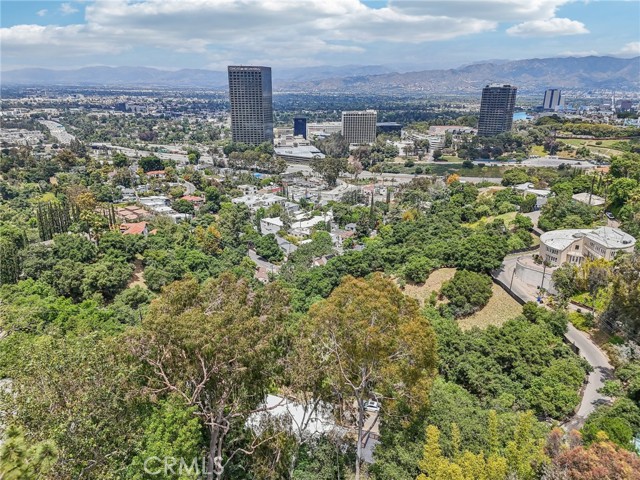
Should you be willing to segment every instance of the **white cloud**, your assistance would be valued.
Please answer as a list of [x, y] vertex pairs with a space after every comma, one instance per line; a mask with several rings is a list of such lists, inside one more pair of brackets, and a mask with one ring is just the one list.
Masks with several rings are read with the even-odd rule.
[[[85, 23], [77, 25], [40, 27], [33, 25], [19, 25], [0, 29], [3, 57], [62, 60], [70, 56], [117, 53], [135, 48], [151, 48], [173, 52], [203, 54], [205, 63], [216, 64], [224, 59], [246, 62], [252, 59], [269, 58], [272, 65], [288, 63], [315, 64], [321, 57], [333, 62], [357, 54], [370, 53], [369, 44], [418, 44], [442, 41], [496, 30], [501, 22], [522, 22], [508, 31], [512, 35], [564, 35], [571, 29], [575, 33], [586, 33], [586, 27], [578, 21], [554, 18], [557, 8], [571, 0], [390, 0], [382, 8], [374, 8], [360, 0], [97, 0], [85, 6]], [[60, 11], [66, 15], [78, 11], [71, 2], [60, 5]]]
[[[223, 51], [224, 58], [245, 58], [270, 56], [305, 59], [311, 54], [329, 54], [361, 53], [365, 51], [364, 45], [371, 42], [417, 43], [442, 40], [493, 30], [497, 27], [497, 23], [489, 20], [409, 13], [392, 5], [374, 9], [358, 0], [99, 0], [86, 6], [85, 13], [86, 24], [55, 27], [51, 26], [44, 30], [23, 25], [1, 29], [4, 56], [24, 55], [29, 46], [41, 45], [43, 50], [31, 49], [34, 56], [48, 55], [53, 45], [61, 47], [59, 54], [62, 58], [69, 54], [89, 53], [101, 37], [105, 45], [115, 45], [115, 51], [140, 46], [159, 48], [179, 52], [207, 53], [214, 49]], [[61, 11], [69, 13], [74, 9], [69, 2], [61, 5]], [[110, 49], [103, 45], [98, 49], [102, 52]]]
[[411, 0], [392, 0], [392, 5], [401, 10], [415, 14], [424, 14], [474, 18], [502, 22], [519, 22], [549, 18], [553, 18], [558, 7], [576, 0], [423, 0], [419, 1]]
[[3, 54], [22, 58], [30, 56], [47, 57], [54, 55], [71, 56], [77, 56], [97, 54], [118, 53], [124, 50], [127, 46], [111, 44], [104, 33], [97, 30], [93, 30], [85, 25], [75, 25], [61, 26], [49, 25], [45, 26], [37, 25], [18, 25], [8, 28], [0, 28], [0, 42], [3, 46]]
[[511, 27], [506, 31], [509, 35], [516, 36], [534, 37], [543, 36], [559, 36], [585, 34], [589, 33], [589, 31], [582, 22], [577, 21], [564, 18], [551, 18], [549, 19], [528, 21]]
[[48, 10], [46, 9], [42, 9], [36, 12], [36, 13], [39, 17], [43, 17], [47, 14]]
[[576, 51], [572, 50], [562, 51], [558, 56], [561, 57], [578, 57], [597, 56], [601, 53], [595, 50], [580, 50]]
[[78, 9], [73, 6], [69, 3], [62, 3], [60, 6], [59, 10], [63, 15], [67, 15], [75, 13], [79, 11]]
[[619, 54], [625, 56], [636, 56], [640, 55], [640, 42], [631, 42], [627, 44], [620, 50]]

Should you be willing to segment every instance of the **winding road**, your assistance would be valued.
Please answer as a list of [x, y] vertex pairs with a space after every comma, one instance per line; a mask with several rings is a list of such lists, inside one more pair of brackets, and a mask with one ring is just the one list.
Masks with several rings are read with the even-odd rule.
[[[567, 341], [577, 347], [579, 353], [591, 366], [593, 370], [589, 375], [583, 391], [581, 402], [576, 412], [563, 426], [567, 431], [580, 429], [589, 415], [593, 412], [598, 405], [609, 403], [611, 399], [598, 392], [606, 380], [612, 378], [613, 368], [604, 352], [595, 344], [587, 334], [576, 329], [573, 325], [569, 324], [565, 337]], [[525, 284], [514, 275], [517, 259], [521, 254], [508, 256], [504, 260], [500, 270], [493, 276], [504, 284], [512, 293], [525, 302], [531, 301], [536, 302], [536, 287]]]

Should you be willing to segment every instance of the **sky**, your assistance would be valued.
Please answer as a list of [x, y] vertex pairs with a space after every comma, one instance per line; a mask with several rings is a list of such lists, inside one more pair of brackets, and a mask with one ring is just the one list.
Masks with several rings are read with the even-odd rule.
[[224, 0], [127, 0], [59, 1], [2, 0], [0, 4], [0, 61], [3, 70], [27, 67], [70, 68], [99, 65], [116, 66], [145, 66], [165, 69], [196, 68], [223, 70], [230, 64], [256, 64], [287, 68], [327, 65], [385, 65], [404, 70], [454, 67], [479, 61], [594, 55], [612, 55], [630, 57], [640, 55], [640, 0]]

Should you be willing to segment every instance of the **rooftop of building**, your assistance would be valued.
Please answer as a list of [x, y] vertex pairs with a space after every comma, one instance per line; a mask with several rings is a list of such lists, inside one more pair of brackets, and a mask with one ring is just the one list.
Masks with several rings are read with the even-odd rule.
[[548, 247], [560, 250], [564, 250], [577, 240], [585, 236], [593, 230], [590, 229], [565, 229], [561, 230], [556, 230], [543, 233], [540, 238], [541, 242]]
[[542, 243], [549, 247], [560, 250], [564, 250], [573, 243], [581, 238], [586, 237], [610, 249], [625, 249], [633, 246], [636, 242], [635, 238], [619, 229], [605, 226], [594, 229], [570, 229], [556, 230], [543, 233], [540, 238]]
[[243, 71], [254, 71], [258, 69], [271, 69], [271, 67], [250, 65], [230, 65], [229, 67], [228, 65], [228, 70]]
[[311, 159], [314, 157], [324, 158], [326, 156], [318, 149], [312, 145], [301, 145], [297, 146], [287, 146], [273, 147], [276, 155], [301, 157]]
[[605, 205], [605, 199], [597, 195], [594, 195], [587, 192], [583, 192], [572, 195], [572, 199], [588, 205], [595, 206]]
[[195, 203], [202, 202], [204, 202], [205, 199], [202, 197], [191, 195], [186, 195], [180, 198], [183, 200], [184, 200]]
[[433, 135], [444, 134], [448, 132], [462, 131], [465, 132], [474, 132], [478, 130], [472, 127], [456, 125], [439, 125], [437, 126], [430, 126], [428, 132]]
[[545, 189], [535, 189], [533, 183], [525, 183], [519, 184], [514, 186], [515, 189], [521, 191], [539, 196], [547, 197], [551, 194], [551, 190]]
[[124, 223], [120, 225], [120, 230], [123, 234], [127, 235], [131, 234], [135, 235], [139, 235], [143, 233], [147, 227], [147, 222], [138, 222], [134, 223]]
[[595, 240], [609, 248], [616, 249], [622, 249], [631, 247], [636, 244], [636, 239], [632, 236], [621, 230], [613, 227], [603, 226], [592, 231], [586, 236], [589, 238]]
[[343, 115], [348, 114], [376, 114], [377, 116], [377, 110], [369, 109], [365, 110], [361, 110], [345, 111], [342, 112]]
[[278, 217], [268, 217], [270, 218], [265, 218], [261, 219], [261, 222], [263, 222], [266, 224], [270, 224], [282, 227], [284, 224], [282, 220]]

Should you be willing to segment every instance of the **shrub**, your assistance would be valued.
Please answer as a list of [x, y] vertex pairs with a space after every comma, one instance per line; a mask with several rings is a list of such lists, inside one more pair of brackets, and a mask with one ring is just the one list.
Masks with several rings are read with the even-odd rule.
[[459, 317], [468, 315], [478, 310], [487, 304], [492, 294], [492, 279], [487, 275], [464, 270], [457, 271], [452, 279], [444, 283], [441, 289], [441, 294], [445, 296], [449, 301], [449, 306], [454, 316]]
[[588, 316], [578, 312], [569, 312], [568, 314], [570, 322], [579, 330], [584, 331], [589, 331], [593, 326], [593, 316], [591, 315]]
[[424, 283], [432, 270], [437, 267], [437, 263], [425, 257], [411, 257], [405, 265], [403, 271], [403, 275], [406, 280], [415, 283]]

